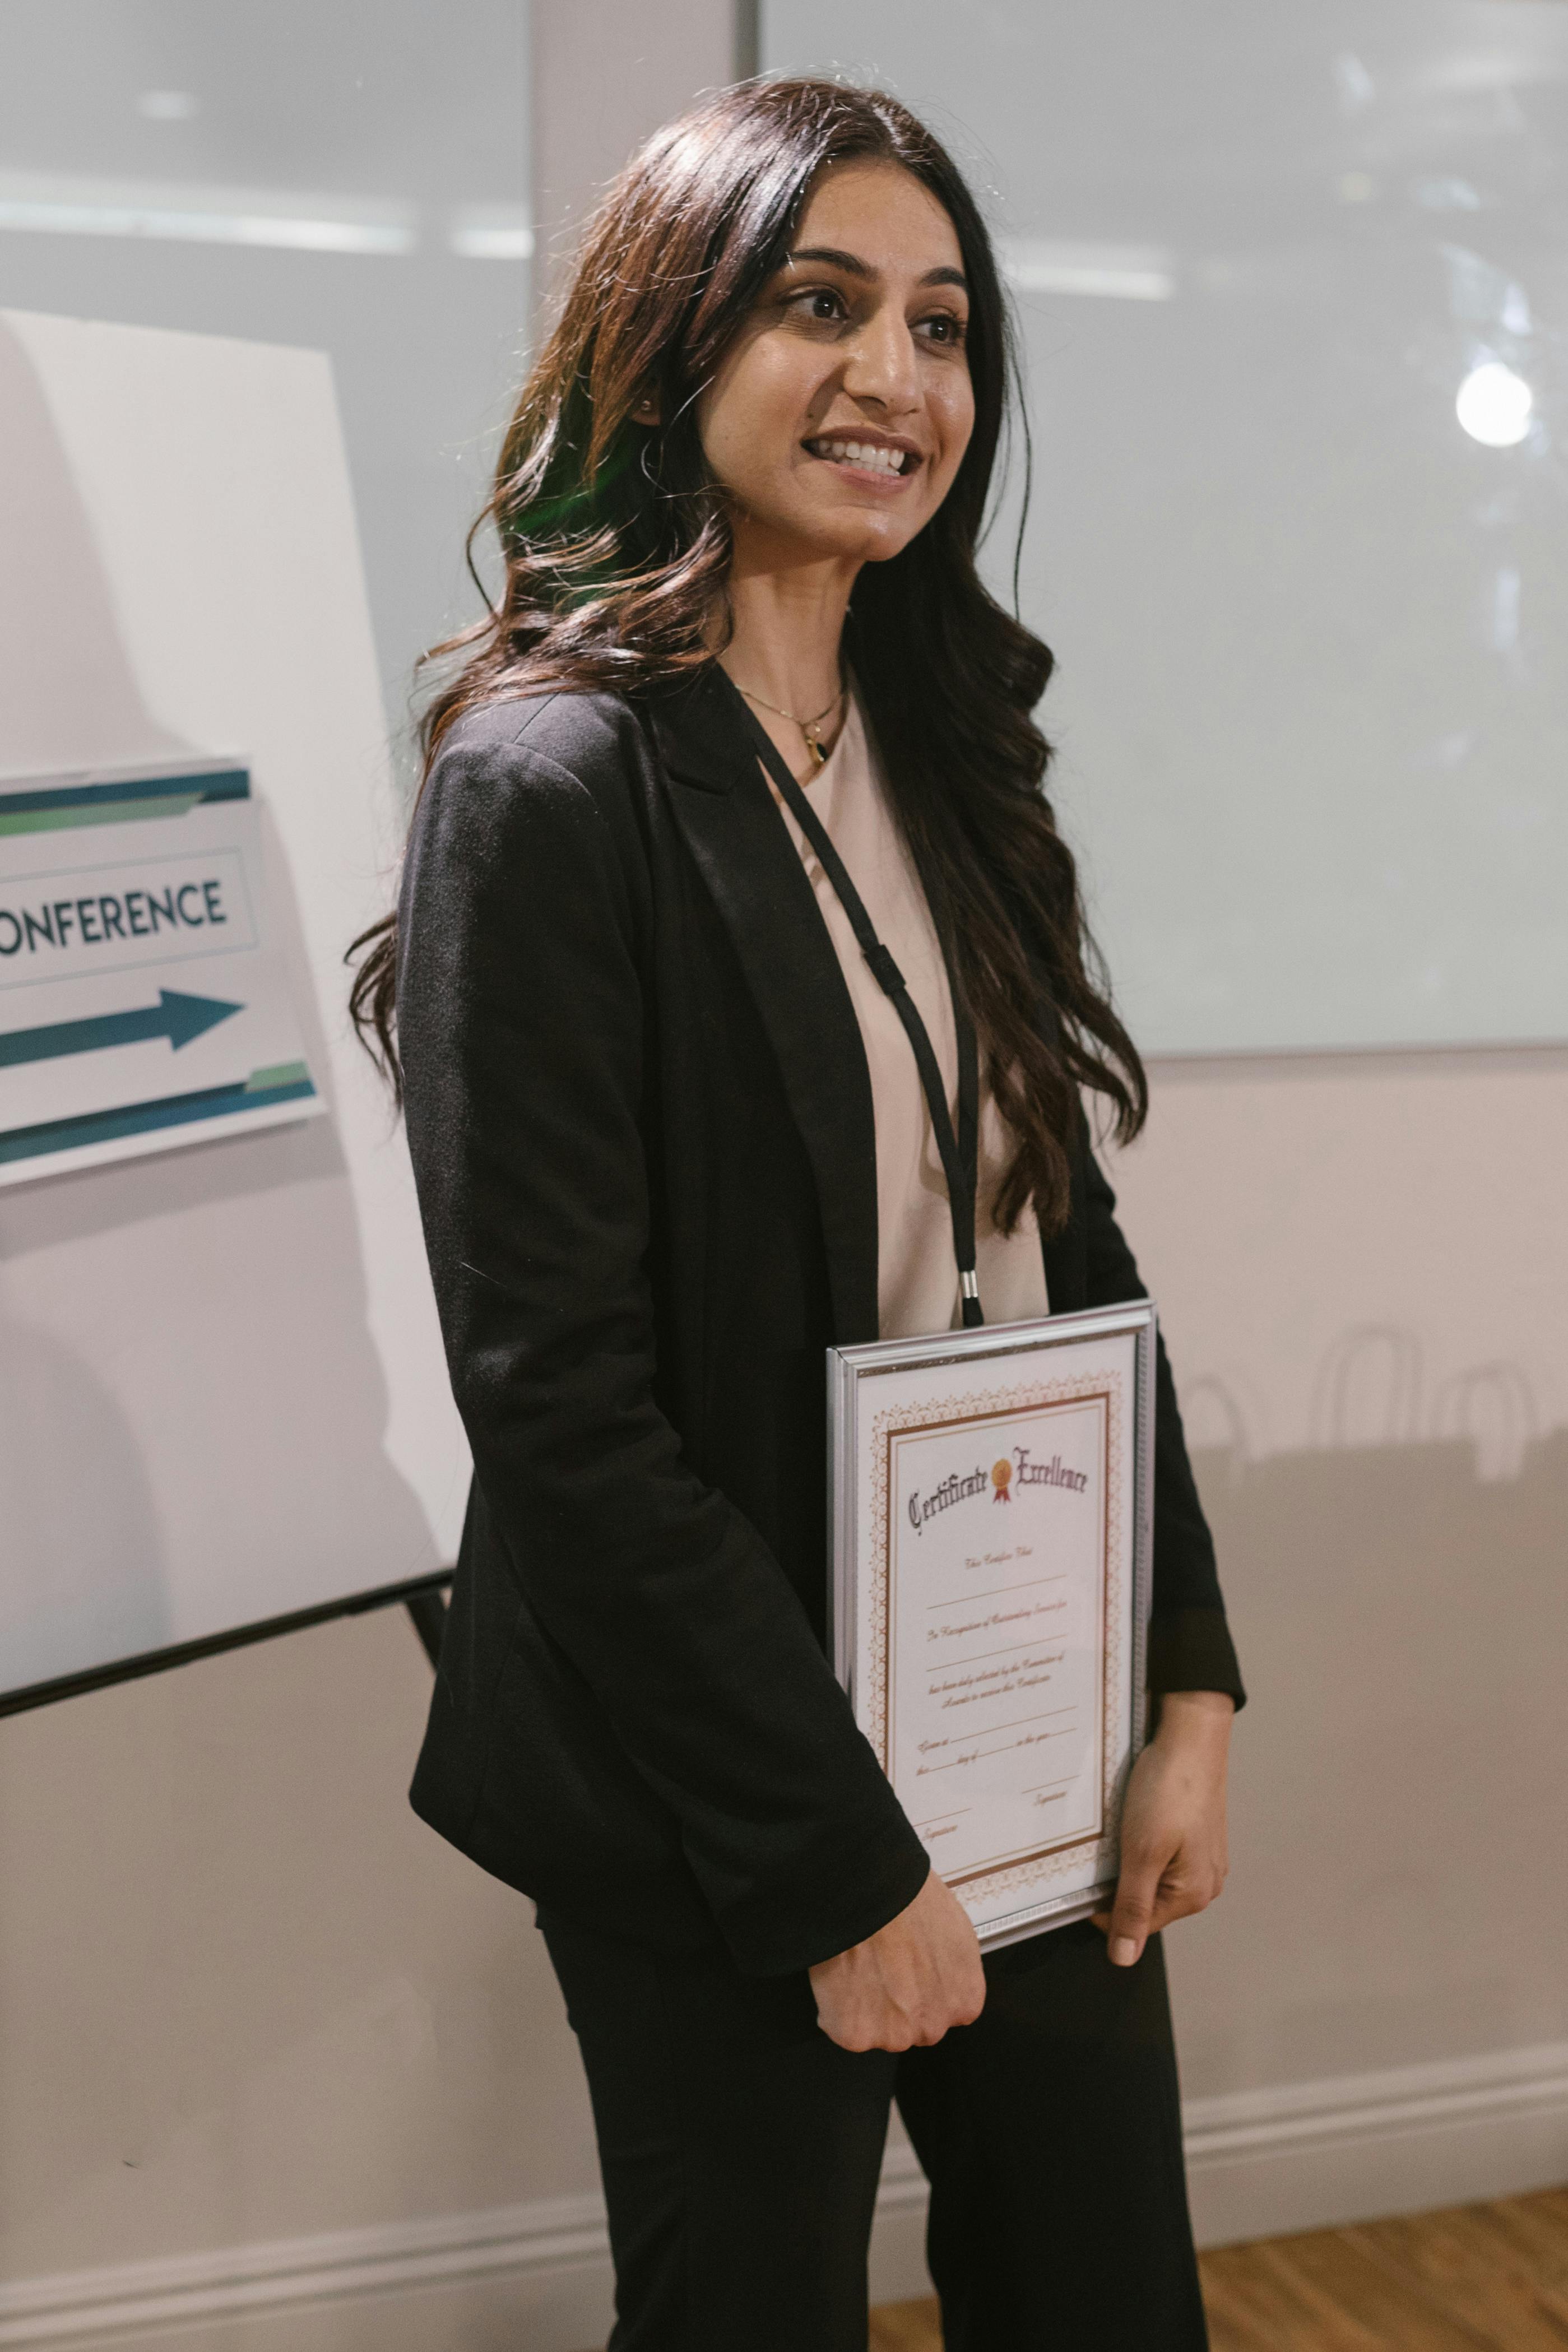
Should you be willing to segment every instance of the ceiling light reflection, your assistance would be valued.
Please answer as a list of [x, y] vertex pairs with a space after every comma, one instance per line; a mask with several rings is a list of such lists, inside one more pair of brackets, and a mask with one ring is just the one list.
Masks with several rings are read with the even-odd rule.
[[353, 254], [405, 254], [414, 249], [414, 232], [400, 226], [253, 214], [197, 212], [140, 205], [91, 205], [0, 198], [0, 228], [47, 233], [137, 237], [159, 240], [261, 247], [307, 251]]
[[0, 173], [0, 230], [260, 247], [327, 254], [395, 256], [411, 253], [417, 244], [416, 215], [407, 204], [274, 190], [250, 190], [173, 183], [125, 182]]
[[160, 121], [184, 121], [192, 119], [200, 111], [200, 102], [195, 94], [188, 90], [168, 89], [151, 89], [141, 93], [136, 101], [137, 111], [146, 120]]
[[0, 171], [0, 230], [265, 247], [298, 252], [354, 256], [406, 256], [419, 249], [426, 235], [445, 242], [451, 253], [469, 260], [526, 262], [533, 253], [534, 232], [525, 206], [494, 204], [463, 206], [442, 220], [424, 221], [414, 206], [404, 200], [140, 182], [116, 182]]
[[461, 257], [484, 260], [528, 260], [533, 256], [534, 237], [531, 224], [520, 209], [458, 214], [452, 225], [449, 236], [450, 249]]
[[1033, 240], [1006, 240], [998, 248], [1004, 274], [1020, 292], [1078, 295], [1150, 300], [1171, 299], [1177, 289], [1170, 255], [1153, 248]]
[[1460, 385], [1456, 399], [1456, 413], [1460, 425], [1469, 436], [1487, 446], [1504, 447], [1517, 445], [1529, 433], [1533, 413], [1533, 395], [1530, 385], [1510, 367], [1499, 361], [1488, 361], [1472, 369]]

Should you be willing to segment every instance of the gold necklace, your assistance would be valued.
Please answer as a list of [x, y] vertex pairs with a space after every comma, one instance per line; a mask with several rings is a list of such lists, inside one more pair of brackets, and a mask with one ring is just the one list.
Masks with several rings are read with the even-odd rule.
[[822, 742], [819, 731], [823, 724], [839, 707], [844, 699], [846, 688], [842, 685], [829, 705], [813, 719], [805, 719], [768, 701], [742, 688], [738, 688], [744, 698], [778, 715], [783, 716], [801, 730], [808, 750], [817, 769], [824, 765], [828, 756], [828, 750]]

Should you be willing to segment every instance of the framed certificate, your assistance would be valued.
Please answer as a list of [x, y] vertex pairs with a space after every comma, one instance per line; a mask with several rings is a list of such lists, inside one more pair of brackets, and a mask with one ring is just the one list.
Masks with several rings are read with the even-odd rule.
[[864, 1729], [910, 1821], [988, 1949], [1101, 1908], [1117, 1882], [1119, 1811], [1128, 1773], [1142, 1742], [1151, 1557], [1155, 1309], [1143, 1300], [1110, 1308], [829, 1351], [829, 1392], [835, 1664]]

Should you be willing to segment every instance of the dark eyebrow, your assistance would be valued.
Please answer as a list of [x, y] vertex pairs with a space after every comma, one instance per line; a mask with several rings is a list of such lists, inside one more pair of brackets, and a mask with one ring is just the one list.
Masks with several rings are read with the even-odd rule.
[[783, 267], [792, 267], [809, 261], [839, 268], [847, 274], [863, 280], [871, 280], [878, 274], [864, 260], [847, 251], [835, 248], [800, 248], [786, 254]]
[[[784, 267], [793, 267], [805, 263], [816, 263], [835, 268], [852, 277], [864, 281], [873, 280], [878, 273], [859, 257], [839, 248], [818, 247], [795, 249], [784, 257]], [[952, 285], [968, 293], [968, 286], [963, 271], [944, 265], [925, 273], [919, 282], [923, 286]]]

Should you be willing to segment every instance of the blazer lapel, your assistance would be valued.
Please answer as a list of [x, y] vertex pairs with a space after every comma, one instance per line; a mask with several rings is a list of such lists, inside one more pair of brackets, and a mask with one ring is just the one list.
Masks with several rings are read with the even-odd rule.
[[777, 1059], [786, 1094], [813, 1171], [826, 1246], [837, 1340], [846, 1346], [878, 1337], [878, 1238], [875, 1121], [869, 1076], [858, 1019], [815, 894], [763, 778], [733, 687], [715, 663], [682, 691], [651, 700], [648, 715], [678, 824], [729, 934]]

